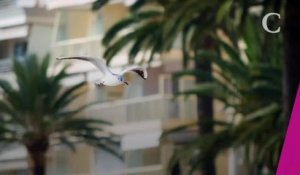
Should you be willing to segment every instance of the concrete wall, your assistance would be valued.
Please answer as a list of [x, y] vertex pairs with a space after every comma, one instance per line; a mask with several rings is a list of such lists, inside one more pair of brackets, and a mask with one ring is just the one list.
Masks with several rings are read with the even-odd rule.
[[68, 18], [67, 23], [68, 21], [68, 30], [69, 38], [75, 38], [86, 37], [88, 34], [92, 14], [90, 11], [86, 10], [79, 10], [68, 13], [67, 19]]
[[48, 53], [49, 53], [51, 47], [51, 43], [52, 33], [53, 27], [50, 25], [32, 24], [30, 28], [30, 34], [28, 38], [27, 53], [30, 54], [35, 54], [40, 58], [44, 56]]
[[108, 29], [117, 22], [122, 19], [124, 19], [128, 13], [128, 8], [124, 6], [125, 5], [118, 3], [120, 4], [112, 4], [104, 7], [101, 12], [102, 12], [104, 19], [104, 25], [106, 31]]

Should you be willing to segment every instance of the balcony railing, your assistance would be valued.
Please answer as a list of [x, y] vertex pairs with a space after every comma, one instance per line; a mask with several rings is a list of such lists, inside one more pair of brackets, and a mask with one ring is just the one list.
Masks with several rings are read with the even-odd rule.
[[90, 37], [74, 39], [63, 41], [56, 42], [52, 48], [52, 56], [55, 57], [65, 56], [76, 55], [83, 55], [100, 56], [102, 52], [101, 51], [101, 44], [100, 46], [102, 36], [93, 36], [91, 37]]
[[16, 1], [17, 0], [0, 0], [0, 28], [5, 27], [16, 26], [24, 24], [26, 20], [26, 17], [24, 9], [20, 8], [18, 8]]
[[0, 72], [6, 72], [11, 70], [12, 66], [12, 59], [10, 58], [3, 58], [5, 59], [0, 59]]
[[[148, 166], [144, 167], [134, 168], [124, 169], [123, 171], [119, 172], [107, 173], [107, 175], [125, 175], [123, 174], [130, 175], [150, 175], [154, 174], [159, 175], [165, 174], [165, 171], [163, 165], [155, 165], [151, 166]], [[100, 175], [101, 173], [98, 174], [96, 171], [96, 175]]]
[[17, 0], [1, 0], [0, 3], [0, 9], [9, 7], [14, 6], [17, 4]]
[[143, 121], [156, 119], [179, 118], [185, 118], [183, 119], [191, 118], [195, 118], [197, 113], [196, 106], [196, 102], [194, 98], [184, 99], [175, 99], [172, 95], [168, 95], [156, 94], [158, 95], [153, 95], [137, 98], [104, 103], [94, 106], [87, 111], [87, 115], [93, 117], [109, 121], [115, 124]]
[[[40, 1], [42, 4], [42, 1], [40, 0], [0, 0], [0, 10], [1, 8], [5, 9], [3, 8], [14, 7], [31, 7], [33, 6], [38, 2], [36, 1]], [[47, 0], [43, 0], [45, 1]], [[43, 3], [45, 3], [44, 1]]]
[[[85, 37], [81, 38], [71, 39], [55, 42], [53, 43], [51, 55], [55, 58], [55, 57], [68, 56], [80, 55], [83, 56], [83, 55], [96, 57], [100, 57], [103, 55], [105, 47], [101, 46], [101, 41], [103, 37], [102, 35], [96, 35], [94, 36]], [[111, 67], [115, 67], [122, 66], [126, 65], [128, 62], [128, 54], [127, 49], [129, 48], [124, 48], [121, 52], [116, 55], [110, 64]]]
[[49, 0], [45, 3], [47, 4], [47, 8], [50, 9], [54, 9], [66, 7], [78, 6], [83, 5], [94, 2], [96, 0]]
[[[86, 111], [88, 116], [99, 118], [117, 124], [135, 122], [150, 120], [161, 119], [161, 120], [168, 119], [195, 119], [197, 116], [197, 99], [195, 96], [185, 97], [183, 96], [174, 98], [173, 92], [171, 76], [163, 74], [159, 76], [158, 88], [159, 90], [157, 94], [155, 94], [127, 99], [118, 100], [110, 102], [101, 103], [90, 108]], [[193, 79], [185, 78], [180, 80], [179, 81], [179, 85], [178, 90], [183, 91], [187, 90], [193, 87], [194, 83]]]

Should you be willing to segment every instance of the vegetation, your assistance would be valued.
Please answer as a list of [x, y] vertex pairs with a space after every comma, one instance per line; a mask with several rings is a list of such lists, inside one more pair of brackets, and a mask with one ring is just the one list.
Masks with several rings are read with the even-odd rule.
[[[211, 62], [203, 59], [192, 59], [200, 49], [204, 49], [209, 50], [214, 49], [214, 44], [211, 36], [217, 32], [213, 30], [218, 24], [214, 23], [217, 19], [221, 21], [220, 15], [215, 15], [215, 13], [207, 13], [211, 11], [216, 12], [221, 5], [223, 4], [215, 1], [204, 1], [201, 4], [196, 1], [137, 1], [131, 8], [132, 14], [115, 25], [107, 32], [103, 40], [103, 43], [107, 48], [103, 56], [110, 62], [114, 55], [120, 51], [126, 46], [130, 46], [129, 56], [130, 60], [134, 61], [138, 54], [143, 52], [143, 61], [147, 61], [151, 62], [154, 59], [155, 55], [172, 49], [175, 41], [177, 39], [182, 35], [181, 41], [183, 57], [184, 57], [183, 62], [184, 67], [188, 66], [189, 62], [195, 61], [196, 69], [200, 69], [207, 70], [209, 74], [211, 67]], [[198, 116], [199, 120], [204, 119], [212, 119], [213, 115], [213, 111], [212, 98], [206, 95], [198, 95]], [[206, 160], [206, 165], [202, 167], [202, 173], [205, 175], [215, 175], [214, 161], [213, 158]], [[203, 125], [199, 122], [200, 134], [213, 133], [213, 125]], [[94, 8], [101, 7], [103, 1], [98, 1], [94, 4]], [[124, 35], [119, 35], [123, 30], [131, 30]], [[207, 81], [202, 79], [197, 79], [198, 83]], [[151, 8], [151, 3], [155, 3], [155, 7]]]
[[[210, 59], [215, 65], [214, 75], [209, 83], [201, 83], [194, 89], [180, 93], [186, 95], [204, 94], [212, 96], [213, 98], [222, 102], [225, 106], [225, 110], [230, 109], [232, 114], [227, 115], [231, 122], [227, 122], [228, 118], [223, 121], [214, 121], [215, 126], [219, 126], [219, 130], [212, 134], [203, 135], [182, 148], [175, 153], [170, 164], [171, 167], [181, 160], [188, 160], [190, 167], [190, 172], [194, 172], [199, 164], [201, 165], [207, 157], [214, 156], [232, 147], [243, 148], [249, 174], [263, 174], [263, 168], [268, 170], [268, 174], [274, 174], [279, 156], [285, 128], [287, 120], [283, 112], [282, 97], [282, 51], [280, 47], [280, 39], [274, 36], [273, 41], [268, 41], [268, 48], [263, 47], [264, 34], [256, 29], [252, 22], [247, 25], [248, 30], [242, 41], [246, 44], [247, 49], [231, 46], [236, 41], [231, 40], [230, 44], [223, 41], [219, 41], [219, 52], [208, 52], [204, 51], [199, 53], [203, 58]], [[175, 75], [176, 79], [185, 76], [199, 76], [205, 78], [206, 72], [194, 70], [186, 70]], [[168, 132], [173, 133], [183, 129], [187, 129], [191, 126], [181, 127]], [[208, 121], [199, 121], [204, 123]]]
[[[196, 95], [198, 99], [199, 125], [202, 136], [198, 139], [177, 152], [170, 163], [171, 167], [178, 165], [178, 160], [187, 159], [190, 164], [190, 172], [195, 172], [200, 165], [203, 174], [211, 175], [215, 174], [213, 162], [215, 156], [220, 152], [230, 147], [242, 147], [246, 152], [250, 173], [255, 174], [263, 173], [263, 169], [267, 168], [269, 173], [273, 174], [276, 166], [285, 128], [288, 118], [299, 83], [300, 71], [295, 67], [300, 64], [298, 47], [300, 42], [298, 38], [299, 14], [296, 9], [300, 6], [299, 0], [276, 0], [248, 1], [228, 0], [224, 1], [174, 0], [139, 0], [130, 7], [130, 15], [112, 27], [107, 33], [102, 43], [107, 47], [104, 57], [110, 61], [114, 55], [125, 47], [130, 46], [129, 58], [133, 61], [138, 54], [144, 52], [144, 61], [152, 61], [155, 55], [172, 49], [174, 41], [179, 38], [181, 42], [183, 64], [186, 70], [177, 74], [177, 78], [188, 75], [195, 77], [198, 84], [197, 89], [181, 93], [187, 95]], [[221, 124], [213, 120], [211, 97], [221, 101], [229, 108], [234, 110], [234, 121], [227, 123], [222, 122], [223, 129], [213, 134], [214, 124]], [[282, 33], [271, 35], [257, 29], [261, 27], [260, 19], [269, 12], [285, 13], [284, 21], [285, 27]], [[94, 3], [94, 9], [99, 9], [110, 0], [99, 0]], [[230, 38], [230, 42], [219, 41], [218, 30]], [[250, 12], [252, 8], [262, 6], [262, 11], [255, 15]], [[276, 27], [282, 23], [271, 18], [269, 23]], [[238, 44], [241, 39], [246, 43], [247, 49], [243, 50]], [[211, 62], [217, 67], [212, 75]], [[189, 62], [194, 62], [194, 69], [189, 69]], [[283, 43], [285, 44], [284, 57], [281, 48]], [[254, 15], [257, 23], [250, 23]], [[258, 155], [255, 159], [250, 155]]]
[[78, 91], [85, 85], [85, 81], [69, 87], [63, 87], [62, 81], [71, 76], [66, 73], [68, 66], [64, 66], [61, 70], [54, 69], [50, 69], [50, 60], [48, 56], [39, 64], [37, 56], [31, 55], [22, 62], [15, 60], [13, 69], [16, 77], [16, 84], [12, 84], [5, 80], [0, 80], [0, 86], [3, 92], [0, 102], [1, 117], [0, 134], [1, 142], [9, 144], [16, 143], [26, 147], [29, 158], [29, 164], [34, 175], [44, 175], [46, 168], [46, 154], [52, 144], [64, 144], [74, 150], [76, 142], [82, 142], [98, 146], [111, 151], [109, 144], [115, 144], [109, 138], [98, 135], [102, 130], [102, 126], [110, 124], [105, 121], [80, 117], [81, 112], [91, 104], [81, 106], [76, 109], [72, 109], [72, 103], [79, 98], [82, 92]]

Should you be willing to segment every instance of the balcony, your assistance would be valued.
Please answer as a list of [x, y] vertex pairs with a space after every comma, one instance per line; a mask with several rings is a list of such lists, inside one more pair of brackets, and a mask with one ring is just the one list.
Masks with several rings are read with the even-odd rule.
[[[94, 0], [48, 0], [46, 3], [48, 9], [52, 10], [55, 9], [64, 8], [68, 8], [76, 6], [78, 6], [85, 7], [83, 6], [89, 7], [90, 4], [96, 1]], [[111, 0], [110, 2], [111, 4], [115, 3], [119, 3], [123, 2], [126, 6], [127, 5], [133, 4], [131, 3], [135, 1], [133, 0]]]
[[[144, 96], [135, 97], [127, 99], [123, 99], [106, 102], [94, 105], [86, 110], [86, 115], [92, 117], [101, 119], [112, 122], [114, 125], [120, 124], [126, 124], [134, 122], [141, 122], [155, 120], [162, 120], [177, 119], [188, 120], [197, 118], [197, 100], [195, 96], [191, 96], [187, 98], [182, 96], [175, 98], [172, 86], [173, 82], [170, 75], [166, 74], [159, 74], [158, 77], [158, 82], [156, 83], [152, 82], [157, 85], [157, 92]], [[177, 89], [180, 91], [184, 91], [194, 87], [194, 79], [190, 78], [183, 78], [179, 80]], [[92, 93], [93, 97], [96, 95]], [[134, 87], [128, 87], [132, 89]], [[97, 88], [95, 91], [98, 92]]]
[[17, 0], [1, 0], [0, 3], [0, 9], [3, 9], [9, 7], [18, 5], [17, 4]]
[[18, 8], [16, 0], [4, 0], [0, 1], [0, 28], [5, 27], [15, 26], [25, 24], [26, 20], [26, 17], [25, 12], [22, 8]]
[[[0, 2], [0, 9], [3, 8], [11, 7], [13, 6], [17, 7], [15, 6], [22, 7], [31, 7], [35, 5], [36, 5], [38, 0], [2, 0]], [[39, 0], [40, 1], [42, 0]]]
[[183, 98], [174, 99], [172, 95], [162, 94], [156, 94], [132, 99], [124, 100], [119, 100], [112, 102], [103, 103], [92, 107], [87, 111], [87, 115], [93, 117], [109, 121], [115, 124], [124, 124], [134, 122], [141, 122], [155, 120], [180, 119], [194, 119], [197, 115], [197, 111], [195, 98], [181, 99]]
[[63, 8], [77, 6], [82, 6], [93, 2], [96, 0], [48, 0], [46, 4], [48, 9], [53, 10], [51, 9]]
[[0, 59], [0, 73], [7, 72], [11, 70], [12, 66], [12, 59], [10, 58], [3, 58], [5, 59]]
[[[125, 152], [125, 156], [128, 153], [132, 153], [138, 150], [143, 150], [159, 148], [160, 142], [160, 137], [163, 130], [163, 126], [167, 123], [174, 126], [174, 120], [177, 125], [179, 121], [184, 122], [194, 120], [196, 117], [197, 111], [195, 98], [190, 98], [186, 99], [182, 98], [174, 98], [173, 96], [165, 91], [160, 90], [160, 93], [152, 95], [130, 99], [104, 103], [94, 106], [87, 111], [86, 112], [88, 116], [109, 121], [115, 124], [106, 129], [116, 135], [120, 136], [120, 149]], [[105, 173], [111, 175], [120, 175], [125, 174], [132, 175], [165, 174], [163, 166], [165, 160], [159, 157], [159, 161], [151, 165], [144, 165], [140, 167], [115, 168], [112, 170]], [[99, 160], [99, 166], [105, 162], [104, 158]], [[106, 171], [105, 167], [99, 168]], [[103, 154], [99, 154], [100, 157], [103, 157]], [[126, 164], [128, 160], [124, 159]], [[100, 173], [105, 171], [96, 171]], [[107, 157], [105, 157], [106, 161]]]
[[98, 35], [99, 36], [85, 37], [86, 38], [71, 39], [64, 41], [60, 41], [55, 43], [52, 48], [52, 55], [55, 57], [63, 56], [78, 55], [85, 55], [87, 54], [97, 56], [101, 55], [101, 44], [100, 46], [102, 36]]
[[[154, 165], [152, 166], [148, 166], [135, 168], [131, 168], [125, 169], [119, 172], [117, 172], [107, 173], [106, 175], [138, 175], [162, 175], [166, 174], [165, 170], [163, 165]], [[98, 175], [102, 175], [99, 172], [95, 174]]]
[[[76, 55], [85, 56], [97, 57], [99, 58], [103, 55], [104, 51], [104, 47], [101, 45], [102, 35], [94, 35], [96, 36], [91, 36], [80, 38], [71, 39], [60, 41], [55, 42], [52, 46], [52, 49], [51, 54], [53, 58], [64, 56], [72, 56]], [[110, 65], [112, 67], [116, 67], [123, 66], [127, 64], [128, 64], [128, 52], [126, 47], [122, 52], [118, 53], [111, 62]], [[73, 67], [75, 72], [86, 71], [90, 71], [95, 69], [94, 66], [89, 63], [82, 62], [78, 62], [77, 66], [75, 62], [74, 63]], [[74, 67], [78, 67], [78, 70], [75, 70], [76, 68]]]

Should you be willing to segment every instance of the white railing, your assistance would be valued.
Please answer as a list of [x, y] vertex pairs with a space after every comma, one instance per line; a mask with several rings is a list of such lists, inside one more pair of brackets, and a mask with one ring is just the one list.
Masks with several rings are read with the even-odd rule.
[[17, 4], [17, 0], [0, 0], [0, 10], [2, 8], [6, 8], [11, 6], [15, 6]]
[[88, 111], [88, 115], [94, 117], [103, 119], [111, 122], [115, 124], [122, 123], [144, 121], [142, 120], [160, 119], [165, 118], [170, 111], [172, 107], [170, 103], [171, 97], [158, 95], [151, 96], [143, 97], [133, 99], [114, 101], [116, 102], [109, 102], [98, 105], [93, 107]]
[[156, 94], [158, 95], [153, 95], [131, 99], [125, 100], [120, 100], [112, 102], [103, 103], [92, 107], [86, 111], [88, 116], [97, 118], [112, 122], [112, 123], [116, 124], [134, 122], [150, 120], [156, 119], [179, 118], [195, 118], [197, 113], [196, 108], [195, 102], [193, 98], [187, 99], [175, 99], [172, 95], [168, 95]]
[[7, 27], [3, 25], [8, 22], [6, 21], [12, 20], [16, 20], [11, 22], [12, 23], [14, 23], [12, 24], [19, 22], [19, 21], [18, 17], [19, 19], [22, 15], [22, 17], [25, 15], [23, 9], [12, 7], [14, 6], [7, 6], [9, 7], [4, 8], [6, 7], [0, 7], [0, 20], [5, 22], [4, 23], [4, 24], [0, 24], [0, 27]]
[[17, 4], [19, 7], [26, 8], [42, 7], [45, 7], [46, 3], [46, 0], [17, 0]]
[[64, 7], [77, 6], [83, 5], [94, 2], [96, 0], [46, 0], [46, 2], [47, 8], [51, 10]]
[[[134, 168], [128, 168], [123, 170], [119, 172], [106, 173], [106, 175], [144, 175], [161, 174], [165, 174], [163, 165], [151, 165], [153, 166], [149, 166]], [[101, 175], [101, 173], [100, 172], [99, 175]], [[97, 172], [96, 175], [98, 175], [98, 174]]]
[[0, 28], [5, 27], [20, 25], [25, 23], [26, 19], [26, 17], [24, 9], [18, 7], [15, 0], [0, 0]]
[[78, 55], [84, 55], [97, 56], [101, 55], [102, 51], [101, 48], [101, 42], [102, 36], [98, 35], [99, 36], [86, 37], [84, 38], [72, 39], [64, 41], [60, 41], [53, 44], [52, 51], [52, 56], [55, 57], [63, 56]]
[[[134, 122], [149, 120], [173, 118], [186, 119], [195, 119], [197, 116], [197, 99], [195, 96], [185, 97], [184, 96], [176, 97], [173, 94], [172, 85], [173, 83], [170, 75], [160, 75], [159, 78], [158, 88], [159, 90], [158, 94], [151, 95], [127, 99], [118, 100], [110, 102], [101, 103], [90, 108], [86, 111], [88, 116], [97, 118], [109, 121], [115, 124]], [[181, 91], [187, 90], [193, 87], [194, 84], [192, 79], [183, 79], [178, 82], [179, 85], [178, 90]]]
[[6, 72], [11, 70], [12, 64], [12, 59], [10, 58], [3, 58], [5, 59], [0, 59], [0, 72]]

